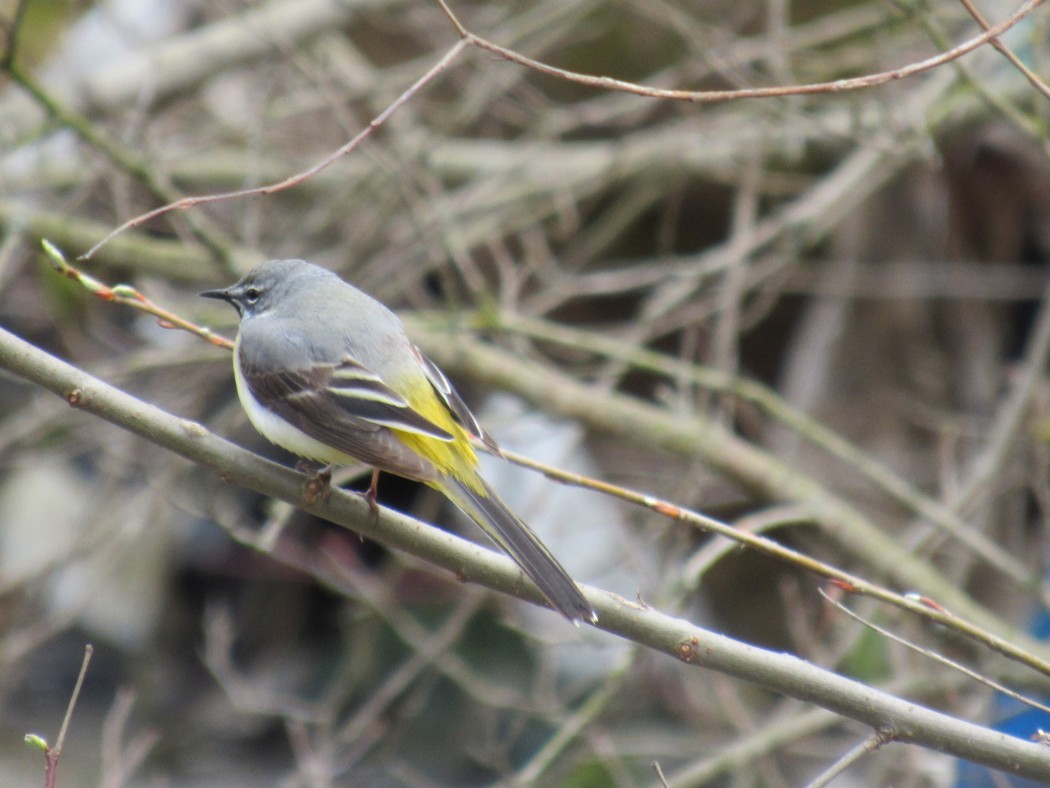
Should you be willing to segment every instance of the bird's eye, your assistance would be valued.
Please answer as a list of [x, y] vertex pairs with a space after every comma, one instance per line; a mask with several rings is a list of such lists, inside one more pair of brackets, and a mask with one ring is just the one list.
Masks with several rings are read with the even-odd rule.
[[260, 291], [254, 287], [248, 287], [244, 293], [244, 298], [247, 304], [253, 304], [260, 298]]

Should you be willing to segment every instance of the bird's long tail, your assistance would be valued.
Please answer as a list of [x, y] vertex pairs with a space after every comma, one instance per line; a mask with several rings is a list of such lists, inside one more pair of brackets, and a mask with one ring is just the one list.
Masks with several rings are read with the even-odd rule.
[[435, 486], [482, 528], [489, 537], [513, 559], [534, 582], [553, 607], [573, 622], [581, 620], [597, 623], [597, 615], [571, 577], [529, 527], [511, 512], [484, 480], [477, 478], [477, 488], [450, 476], [445, 476]]

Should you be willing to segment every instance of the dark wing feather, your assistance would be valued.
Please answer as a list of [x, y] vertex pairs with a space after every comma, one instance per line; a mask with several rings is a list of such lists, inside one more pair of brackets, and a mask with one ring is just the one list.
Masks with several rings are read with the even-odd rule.
[[415, 433], [445, 441], [453, 441], [452, 435], [423, 416], [373, 372], [355, 360], [346, 357], [339, 365], [321, 365], [328, 370], [327, 379], [318, 381], [313, 390], [322, 389], [335, 396], [340, 407], [352, 418], [365, 420], [383, 426]]
[[417, 413], [400, 397], [356, 362], [349, 361], [339, 364], [319, 364], [303, 369], [272, 371], [261, 371], [242, 364], [243, 375], [255, 398], [310, 437], [377, 468], [422, 481], [429, 481], [437, 475], [433, 465], [397, 439], [391, 431], [391, 427], [430, 436], [440, 440], [451, 440], [452, 436]]
[[500, 449], [494, 438], [483, 428], [444, 374], [418, 347], [414, 346], [412, 348], [421, 364], [429, 381], [452, 415], [464, 428], [482, 441], [496, 456], [502, 456]]

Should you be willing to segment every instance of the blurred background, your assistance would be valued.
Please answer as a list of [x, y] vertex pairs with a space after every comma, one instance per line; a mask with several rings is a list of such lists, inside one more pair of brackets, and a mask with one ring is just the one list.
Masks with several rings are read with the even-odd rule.
[[[176, 313], [233, 337], [234, 311], [196, 297], [266, 258], [305, 256], [400, 310], [498, 441], [527, 456], [693, 507], [905, 592], [913, 589], [883, 548], [800, 508], [814, 501], [845, 501], [866, 527], [937, 570], [981, 612], [1018, 632], [1032, 625], [1044, 605], [1050, 391], [1045, 382], [1050, 201], [1046, 96], [991, 47], [918, 75], [867, 90], [717, 103], [676, 102], [587, 87], [469, 47], [348, 156], [292, 189], [165, 214], [117, 237], [82, 267], [106, 283], [128, 282]], [[14, 379], [0, 374], [0, 785], [41, 785], [42, 759], [21, 737], [56, 735], [88, 641], [96, 649], [59, 769], [59, 785], [255, 786], [656, 785], [655, 761], [670, 785], [802, 785], [868, 734], [830, 713], [673, 660], [492, 593], [243, 489]], [[0, 3], [0, 326], [144, 399], [283, 463], [295, 462], [254, 433], [236, 401], [228, 353], [136, 312], [104, 303], [51, 270], [39, 250], [45, 237], [76, 257], [124, 221], [178, 198], [262, 186], [306, 169], [351, 139], [450, 50], [458, 34], [437, 3], [394, 0], [36, 0]], [[981, 31], [959, 2], [456, 0], [451, 8], [474, 34], [556, 67], [668, 88], [708, 90], [801, 84], [876, 73], [934, 56]], [[647, 512], [493, 461], [486, 475], [577, 578], [760, 646], [789, 653], [963, 718], [989, 724], [1014, 714], [987, 689], [867, 630], [821, 601], [821, 579]], [[787, 483], [631, 424], [607, 425], [602, 412], [620, 395], [647, 403], [671, 423], [728, 435], [795, 473]], [[858, 762], [836, 785], [1002, 785], [931, 751], [896, 744]], [[886, 628], [1037, 693], [1039, 682], [970, 643], [868, 601], [846, 601]], [[590, 413], [455, 362], [480, 341], [589, 390]], [[382, 478], [380, 501], [454, 531], [462, 526], [439, 498], [399, 478]], [[1047, 16], [1040, 10], [1003, 38], [1036, 71], [1047, 75]], [[991, 1], [980, 7], [993, 25], [1015, 9]], [[761, 382], [777, 394], [773, 408], [739, 381]], [[1024, 738], [1049, 720], [1022, 724]]]

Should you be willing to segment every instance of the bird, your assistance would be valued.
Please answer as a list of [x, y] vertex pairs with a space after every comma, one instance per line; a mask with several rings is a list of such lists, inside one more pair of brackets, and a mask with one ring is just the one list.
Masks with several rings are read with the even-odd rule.
[[333, 466], [362, 462], [374, 468], [368, 501], [375, 508], [375, 491], [379, 470], [425, 484], [443, 494], [519, 565], [551, 605], [569, 621], [597, 623], [597, 615], [573, 579], [531, 529], [511, 511], [479, 473], [479, 459], [470, 439], [472, 435], [499, 456], [499, 445], [479, 423], [443, 372], [410, 340], [400, 319], [387, 307], [327, 269], [297, 258], [263, 262], [230, 287], [202, 292], [200, 296], [226, 301], [237, 310], [240, 320], [233, 355], [234, 376], [239, 399], [252, 425], [269, 441], [306, 460]]

